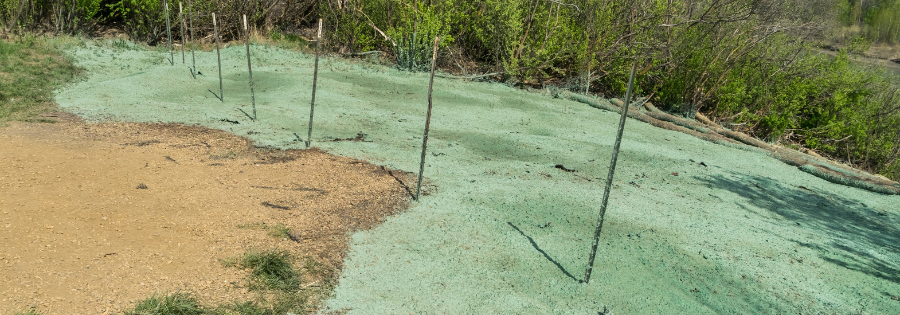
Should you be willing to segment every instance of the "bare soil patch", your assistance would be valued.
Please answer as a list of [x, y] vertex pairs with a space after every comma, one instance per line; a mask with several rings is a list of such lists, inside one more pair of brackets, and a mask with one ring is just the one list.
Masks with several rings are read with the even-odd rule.
[[[316, 149], [283, 151], [256, 148], [247, 140], [222, 131], [181, 125], [119, 123], [115, 124], [84, 124], [66, 114], [58, 114], [60, 124], [13, 123], [0, 129], [0, 267], [0, 314], [33, 308], [45, 314], [112, 314], [133, 307], [134, 302], [158, 293], [186, 291], [197, 295], [204, 304], [220, 304], [254, 299], [254, 293], [248, 291], [246, 271], [223, 266], [221, 260], [255, 249], [278, 249], [290, 252], [300, 268], [309, 257], [327, 272], [304, 274], [303, 284], [313, 287], [325, 284], [340, 271], [349, 231], [370, 228], [407, 206], [409, 196], [403, 184], [412, 178], [407, 174], [357, 160], [329, 155]], [[265, 228], [281, 225], [290, 229], [285, 237], [274, 238]]]

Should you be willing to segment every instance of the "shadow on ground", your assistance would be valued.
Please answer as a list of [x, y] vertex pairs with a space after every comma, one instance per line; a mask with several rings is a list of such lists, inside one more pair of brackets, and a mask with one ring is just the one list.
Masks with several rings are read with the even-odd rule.
[[[735, 201], [736, 205], [750, 211], [768, 211], [779, 216], [774, 219], [780, 221], [787, 220], [787, 224], [804, 225], [810, 228], [824, 231], [833, 237], [818, 243], [804, 242], [784, 236], [787, 240], [817, 251], [822, 259], [845, 268], [861, 272], [896, 283], [900, 283], [900, 270], [896, 258], [900, 256], [900, 228], [890, 219], [891, 214], [873, 209], [860, 200], [847, 198], [831, 193], [819, 191], [802, 186], [789, 186], [767, 177], [732, 173], [730, 177], [720, 174], [698, 179], [714, 187], [730, 191], [745, 198]], [[752, 210], [745, 204], [751, 204], [762, 210]], [[758, 213], [765, 217], [767, 213]]]
[[510, 222], [506, 222], [524, 237], [528, 239], [531, 245], [539, 252], [549, 261], [552, 263], [566, 275], [566, 276], [579, 283], [583, 283], [583, 280], [577, 279], [569, 272], [558, 262], [552, 258], [543, 250], [539, 247], [532, 237], [527, 235], [518, 227]]

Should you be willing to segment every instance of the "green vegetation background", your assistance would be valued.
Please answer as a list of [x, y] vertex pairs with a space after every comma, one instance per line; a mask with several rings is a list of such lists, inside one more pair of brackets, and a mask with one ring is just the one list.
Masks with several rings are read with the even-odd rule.
[[870, 40], [885, 43], [895, 44], [900, 42], [900, 0], [873, 0], [869, 1], [853, 0], [838, 1], [838, 8], [840, 23], [845, 27], [856, 27], [854, 33], [861, 35]]
[[[441, 35], [440, 68], [462, 74], [489, 73], [511, 85], [536, 87], [551, 86], [612, 97], [623, 95], [627, 73], [632, 62], [639, 62], [638, 95], [647, 96], [661, 109], [691, 117], [700, 112], [727, 126], [794, 148], [807, 148], [868, 171], [900, 180], [900, 103], [895, 75], [878, 68], [859, 64], [851, 59], [873, 42], [893, 43], [900, 39], [900, 0], [883, 0], [867, 2], [835, 0], [643, 0], [621, 1], [587, 0], [297, 0], [282, 2], [271, 0], [227, 1], [198, 0], [182, 3], [196, 27], [197, 38], [206, 38], [212, 30], [210, 13], [217, 13], [221, 35], [226, 39], [241, 39], [240, 16], [246, 13], [254, 30], [273, 39], [302, 36], [309, 39], [317, 18], [325, 18], [326, 47], [342, 54], [378, 50], [394, 57], [399, 67], [414, 71], [428, 68], [434, 38]], [[166, 42], [164, 0], [75, 0], [0, 0], [0, 19], [20, 32], [80, 33], [102, 25], [121, 27], [135, 40], [156, 44]], [[815, 46], [830, 40], [836, 29], [853, 25], [859, 28], [858, 36], [846, 39], [846, 48], [831, 56], [819, 53]], [[167, 1], [174, 35], [179, 29], [179, 6]]]

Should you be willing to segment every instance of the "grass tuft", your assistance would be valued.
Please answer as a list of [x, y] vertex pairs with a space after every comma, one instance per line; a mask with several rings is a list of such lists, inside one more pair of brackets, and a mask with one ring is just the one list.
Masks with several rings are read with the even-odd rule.
[[269, 236], [280, 239], [287, 238], [291, 238], [290, 234], [291, 230], [290, 228], [283, 224], [269, 225], [263, 222], [257, 222], [255, 223], [241, 224], [236, 227], [244, 229], [263, 230], [267, 230]]
[[196, 298], [187, 293], [175, 293], [162, 296], [156, 295], [142, 301], [138, 302], [133, 310], [124, 312], [127, 315], [198, 315], [207, 313], [200, 305]]
[[275, 238], [290, 238], [290, 228], [282, 224], [278, 224], [274, 226], [270, 226], [268, 230], [268, 235]]
[[236, 302], [231, 305], [219, 307], [217, 310], [217, 314], [254, 315], [276, 315], [287, 314], [295, 312], [302, 313], [306, 306], [306, 296], [298, 293], [284, 293], [276, 296], [272, 302], [263, 301], [262, 303], [254, 301]]
[[252, 251], [245, 254], [240, 261], [239, 266], [251, 270], [251, 290], [258, 290], [262, 289], [284, 291], [297, 291], [301, 282], [301, 274], [293, 268], [290, 262], [290, 256], [287, 252], [269, 250], [271, 251]]

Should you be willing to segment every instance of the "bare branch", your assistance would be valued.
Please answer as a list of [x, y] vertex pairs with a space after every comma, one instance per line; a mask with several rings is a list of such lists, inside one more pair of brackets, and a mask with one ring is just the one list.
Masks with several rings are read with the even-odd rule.
[[393, 46], [397, 46], [396, 43], [377, 27], [375, 25], [369, 17], [358, 7], [357, 10], [360, 13], [367, 19], [367, 24], [375, 30], [384, 37], [387, 41], [391, 42]]
[[575, 8], [577, 12], [582, 13], [581, 9], [576, 5], [574, 4], [568, 4], [558, 0], [546, 0], [548, 1], [563, 6], [570, 6]]

